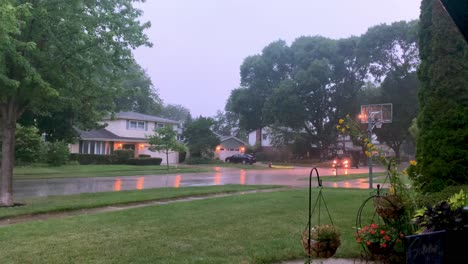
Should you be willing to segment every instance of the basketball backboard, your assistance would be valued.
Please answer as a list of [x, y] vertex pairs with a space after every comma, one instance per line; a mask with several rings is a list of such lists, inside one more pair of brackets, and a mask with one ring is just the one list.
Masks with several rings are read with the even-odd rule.
[[379, 125], [383, 123], [391, 123], [392, 121], [392, 112], [393, 108], [391, 103], [386, 103], [384, 104], [379, 104], [361, 105], [361, 109], [360, 116], [361, 123], [368, 123], [370, 119], [374, 123]]

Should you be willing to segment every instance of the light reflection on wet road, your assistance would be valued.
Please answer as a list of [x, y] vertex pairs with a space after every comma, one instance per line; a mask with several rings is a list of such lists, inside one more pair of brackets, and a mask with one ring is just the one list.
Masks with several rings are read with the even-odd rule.
[[[177, 174], [157, 175], [109, 177], [85, 178], [53, 179], [31, 180], [20, 180], [14, 181], [14, 192], [16, 198], [85, 193], [130, 190], [138, 190], [165, 187], [175, 187], [202, 186], [231, 184], [254, 185], [284, 185], [298, 187], [308, 187], [308, 180], [303, 180], [309, 176], [310, 168], [279, 169], [269, 170], [248, 170], [229, 168], [215, 167], [213, 172]], [[354, 180], [335, 182], [322, 181], [324, 186], [339, 188], [368, 188], [369, 184], [365, 179]], [[339, 169], [338, 176], [344, 175], [362, 173], [368, 173], [367, 167], [359, 169]], [[321, 177], [332, 177], [337, 174], [334, 169], [328, 168], [319, 168], [318, 170]], [[313, 187], [317, 185], [317, 179], [312, 180]], [[374, 172], [384, 171], [379, 168], [374, 168]]]

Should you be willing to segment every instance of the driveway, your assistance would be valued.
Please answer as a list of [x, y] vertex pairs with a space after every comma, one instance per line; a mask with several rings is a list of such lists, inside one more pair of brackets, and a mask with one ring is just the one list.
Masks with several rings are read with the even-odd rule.
[[[16, 180], [13, 184], [14, 193], [16, 198], [86, 193], [145, 189], [167, 187], [182, 187], [235, 184], [256, 185], [281, 185], [297, 187], [307, 187], [309, 183], [305, 178], [309, 177], [310, 168], [277, 169], [265, 170], [247, 170], [232, 168], [215, 167], [212, 172], [157, 175], [107, 177], [85, 178], [49, 179], [27, 180]], [[369, 184], [364, 180], [359, 179], [339, 182], [323, 182], [323, 186], [346, 188], [368, 188]], [[362, 168], [358, 169], [338, 169], [339, 176], [350, 174], [368, 173], [368, 168]], [[317, 168], [321, 177], [332, 177], [336, 175], [335, 170], [330, 168]], [[317, 180], [313, 178], [312, 185], [317, 187]], [[376, 167], [373, 172], [379, 172], [384, 169]]]

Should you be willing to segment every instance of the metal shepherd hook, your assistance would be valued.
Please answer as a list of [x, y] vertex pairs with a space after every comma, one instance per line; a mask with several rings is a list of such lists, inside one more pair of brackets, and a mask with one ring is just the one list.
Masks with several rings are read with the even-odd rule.
[[312, 176], [314, 171], [316, 172], [318, 184], [319, 187], [322, 187], [322, 180], [320, 180], [319, 174], [317, 168], [315, 167], [311, 169], [309, 177], [309, 209], [308, 228], [308, 263], [310, 263], [311, 253], [310, 245], [311, 241], [311, 236], [310, 238], [311, 230], [311, 220], [312, 210], [311, 206], [312, 200], [311, 190], [312, 186]]

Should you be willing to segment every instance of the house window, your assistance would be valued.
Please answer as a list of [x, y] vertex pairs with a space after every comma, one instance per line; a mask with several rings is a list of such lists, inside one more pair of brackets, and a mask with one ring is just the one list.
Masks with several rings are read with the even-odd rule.
[[164, 124], [160, 123], [156, 123], [156, 128], [159, 129], [164, 127]]
[[101, 155], [110, 154], [110, 150], [108, 142], [100, 141], [81, 141], [80, 144], [79, 153], [82, 154], [94, 154]]
[[146, 130], [146, 123], [145, 121], [129, 120], [128, 123], [128, 129], [133, 130]]
[[267, 140], [268, 134], [266, 134], [266, 133], [262, 135], [262, 139], [265, 140]]

